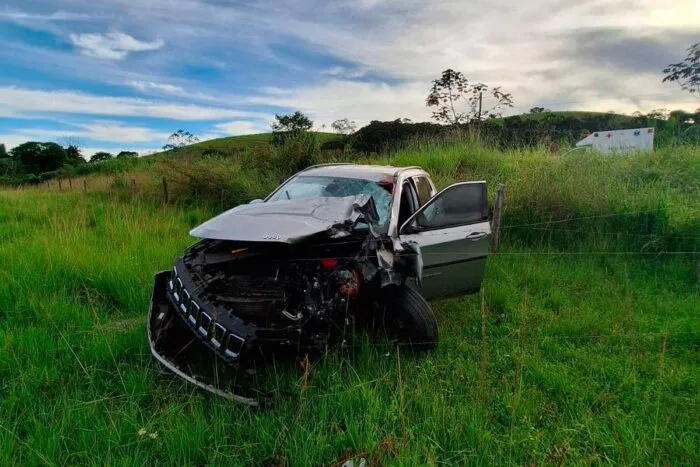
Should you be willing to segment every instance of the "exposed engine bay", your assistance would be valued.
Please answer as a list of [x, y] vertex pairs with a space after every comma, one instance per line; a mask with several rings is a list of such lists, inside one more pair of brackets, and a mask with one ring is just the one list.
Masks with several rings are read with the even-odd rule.
[[308, 236], [295, 238], [293, 242], [262, 242], [207, 238], [196, 243], [179, 258], [171, 270], [157, 274], [149, 321], [149, 338], [153, 354], [164, 366], [199, 386], [223, 396], [250, 403], [250, 399], [228, 392], [192, 364], [192, 360], [182, 360], [185, 347], [198, 350], [197, 361], [213, 353], [236, 374], [246, 370], [258, 350], [287, 349], [297, 354], [324, 351], [332, 342], [347, 342], [355, 328], [372, 319], [371, 313], [386, 289], [404, 287], [409, 278], [421, 283], [422, 261], [418, 244], [400, 243], [377, 232], [377, 216], [372, 197], [359, 196], [351, 200], [340, 198], [346, 208], [343, 220], [335, 220], [320, 232], [316, 224]]

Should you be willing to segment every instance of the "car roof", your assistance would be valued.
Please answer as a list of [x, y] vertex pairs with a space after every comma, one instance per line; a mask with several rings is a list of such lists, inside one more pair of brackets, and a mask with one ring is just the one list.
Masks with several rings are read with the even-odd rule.
[[297, 175], [300, 176], [331, 176], [347, 178], [355, 178], [379, 181], [388, 177], [393, 177], [404, 170], [411, 169], [420, 169], [420, 167], [401, 167], [370, 165], [344, 164], [328, 164], [310, 167]]

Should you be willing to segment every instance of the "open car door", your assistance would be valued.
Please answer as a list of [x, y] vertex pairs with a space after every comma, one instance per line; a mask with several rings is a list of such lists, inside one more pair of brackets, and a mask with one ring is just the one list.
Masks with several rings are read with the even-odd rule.
[[420, 292], [427, 299], [458, 294], [475, 292], [479, 290], [482, 282], [491, 234], [491, 230], [488, 217], [486, 181], [457, 183], [449, 186], [434, 196], [411, 216], [399, 229], [400, 241], [415, 241], [420, 245], [424, 267]]

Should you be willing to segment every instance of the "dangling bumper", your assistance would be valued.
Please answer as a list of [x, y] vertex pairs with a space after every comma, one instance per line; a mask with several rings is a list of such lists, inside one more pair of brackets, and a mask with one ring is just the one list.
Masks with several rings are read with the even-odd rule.
[[[173, 302], [172, 289], [172, 274], [169, 270], [156, 273], [147, 322], [147, 328], [149, 344], [152, 355], [162, 366], [195, 386], [227, 399], [253, 406], [259, 405], [255, 399], [236, 394], [230, 389], [236, 386], [236, 378], [241, 375], [203, 343], [195, 328], [187, 325], [185, 321], [175, 315], [179, 311]], [[206, 363], [200, 366], [201, 361]]]

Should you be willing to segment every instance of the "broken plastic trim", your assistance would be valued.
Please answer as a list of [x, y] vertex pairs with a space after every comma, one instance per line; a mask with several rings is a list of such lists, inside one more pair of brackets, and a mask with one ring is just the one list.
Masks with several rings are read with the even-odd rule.
[[229, 391], [225, 391], [199, 380], [183, 371], [173, 362], [157, 351], [152, 323], [157, 322], [162, 322], [173, 312], [165, 305], [161, 305], [158, 301], [158, 297], [163, 295], [170, 275], [170, 271], [162, 271], [155, 275], [153, 293], [151, 299], [151, 304], [147, 320], [147, 331], [150, 349], [153, 356], [157, 361], [170, 371], [192, 384], [211, 393], [224, 398], [251, 406], [258, 406], [258, 402], [253, 399], [235, 394]]

